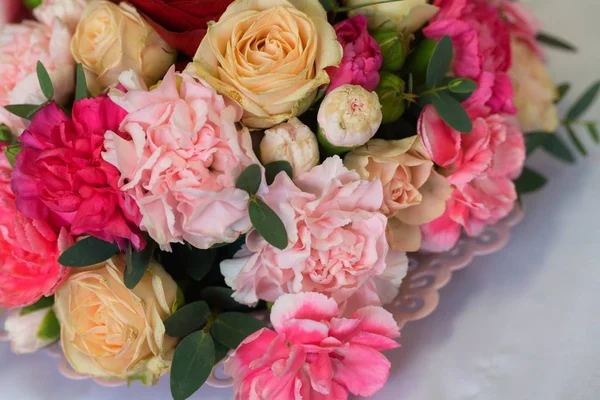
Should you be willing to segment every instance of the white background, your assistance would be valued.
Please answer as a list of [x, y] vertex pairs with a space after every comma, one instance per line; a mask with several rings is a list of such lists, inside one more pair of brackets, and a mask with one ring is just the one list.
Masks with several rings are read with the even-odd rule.
[[[600, 212], [600, 146], [594, 145], [586, 135], [585, 142], [592, 154], [574, 166], [566, 166], [538, 153], [530, 163], [551, 178], [549, 185], [542, 191], [526, 198], [527, 214], [525, 219], [514, 231], [511, 242], [505, 249], [491, 256], [477, 259], [470, 267], [454, 275], [454, 280], [441, 292], [440, 307], [426, 320], [408, 324], [403, 331], [402, 348], [389, 352], [393, 365], [389, 383], [374, 399], [432, 400], [600, 400]], [[17, 357], [10, 353], [6, 344], [0, 344], [0, 399], [39, 400], [170, 399], [168, 377], [155, 388], [146, 388], [136, 383], [132, 388], [102, 388], [89, 381], [69, 381], [59, 375], [55, 360], [44, 354]], [[557, 81], [571, 81], [575, 87], [566, 100], [571, 103], [588, 84], [600, 78], [600, 0], [528, 0], [545, 25], [546, 30], [561, 35], [580, 46], [578, 55], [549, 51], [550, 68]], [[232, 399], [231, 391], [203, 388], [193, 399], [218, 400]], [[600, 101], [588, 115], [588, 119], [600, 119]]]

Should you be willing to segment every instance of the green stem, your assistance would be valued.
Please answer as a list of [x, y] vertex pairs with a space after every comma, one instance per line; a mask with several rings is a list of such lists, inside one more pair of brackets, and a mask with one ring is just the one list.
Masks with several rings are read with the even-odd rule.
[[334, 11], [335, 13], [353, 11], [353, 10], [374, 5], [384, 4], [389, 3], [403, 1], [401, 0], [380, 0], [382, 1], [377, 1], [375, 2], [362, 4], [354, 6], [337, 8]]
[[587, 151], [571, 125], [566, 125], [565, 127], [568, 133], [571, 140], [580, 153], [584, 156], [587, 156]]
[[587, 126], [592, 124], [595, 125], [600, 125], [600, 121], [588, 120], [565, 120], [561, 121], [562, 126], [574, 125], [578, 125]]
[[449, 90], [449, 86], [444, 86], [440, 87], [435, 87], [427, 90], [417, 95], [421, 97], [424, 96], [428, 94], [433, 94], [435, 93], [444, 91]]

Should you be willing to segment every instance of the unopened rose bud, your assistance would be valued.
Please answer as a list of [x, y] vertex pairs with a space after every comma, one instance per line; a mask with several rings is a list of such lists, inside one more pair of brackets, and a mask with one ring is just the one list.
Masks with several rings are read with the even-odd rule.
[[352, 85], [343, 85], [330, 92], [323, 101], [320, 107], [317, 118], [319, 126], [318, 138], [320, 143], [328, 153], [335, 154], [344, 153], [369, 141], [376, 133], [382, 123], [382, 111], [377, 93], [368, 91], [360, 86]]
[[24, 313], [20, 310], [16, 310], [11, 312], [5, 321], [5, 329], [8, 333], [8, 337], [11, 344], [12, 351], [17, 354], [25, 354], [32, 353], [57, 341], [60, 335], [59, 324], [54, 312], [51, 308], [44, 308], [28, 313]]
[[388, 72], [382, 71], [380, 75], [381, 79], [376, 91], [379, 97], [379, 100], [382, 106], [382, 112], [383, 116], [382, 123], [386, 124], [397, 121], [404, 113], [406, 109], [406, 104], [403, 96], [405, 91], [405, 82], [397, 76]]
[[289, 162], [293, 169], [294, 177], [310, 170], [319, 163], [319, 151], [317, 138], [310, 128], [296, 118], [291, 118], [287, 123], [283, 123], [265, 131], [265, 135], [260, 144], [261, 161], [265, 165], [272, 162], [279, 161], [285, 161]]
[[383, 29], [375, 32], [372, 35], [378, 43], [383, 57], [382, 70], [393, 72], [397, 72], [400, 71], [406, 59], [408, 51], [408, 45], [403, 40], [396, 30]]

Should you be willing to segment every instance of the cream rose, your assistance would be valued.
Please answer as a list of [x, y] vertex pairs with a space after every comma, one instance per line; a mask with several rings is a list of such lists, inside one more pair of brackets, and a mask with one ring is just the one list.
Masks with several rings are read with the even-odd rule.
[[[437, 12], [439, 8], [433, 5], [429, 4], [427, 0], [404, 0], [394, 2], [379, 4], [365, 6], [349, 12], [350, 17], [359, 14], [365, 15], [368, 19], [368, 25], [369, 29], [373, 30], [381, 28], [394, 28], [403, 33], [411, 33], [415, 32], [425, 25]], [[373, 0], [346, 0], [345, 3], [349, 7], [373, 3]]]
[[319, 87], [330, 81], [324, 68], [338, 65], [342, 57], [342, 48], [337, 39], [333, 27], [328, 23], [326, 12], [317, 0], [237, 0], [229, 6], [218, 22], [209, 26], [207, 34], [199, 47], [193, 63], [189, 68], [194, 68], [197, 74], [220, 93], [228, 96], [240, 104], [244, 110], [243, 123], [252, 128], [268, 128], [303, 113], [313, 101]]
[[540, 57], [536, 54], [526, 42], [513, 38], [511, 45], [513, 57], [512, 65], [509, 74], [513, 84], [514, 96], [514, 103], [518, 110], [518, 119], [521, 130], [526, 133], [540, 130], [552, 132], [558, 128], [560, 122], [558, 112], [555, 104], [558, 94], [556, 87], [549, 73]]
[[421, 240], [420, 225], [430, 222], [444, 213], [446, 201], [450, 198], [452, 190], [450, 185], [444, 177], [435, 172], [433, 163], [416, 135], [402, 140], [390, 141], [375, 139], [347, 154], [343, 163], [349, 168], [356, 170], [362, 178], [372, 181], [376, 179], [381, 180], [384, 191], [384, 200], [380, 211], [388, 217], [387, 237], [390, 245], [394, 250], [409, 251], [419, 251]]
[[128, 70], [133, 70], [142, 77], [146, 84], [150, 86], [162, 78], [175, 60], [175, 52], [139, 14], [133, 7], [126, 3], [117, 5], [105, 0], [99, 0], [88, 3], [78, 24], [71, 43], [71, 51], [75, 60], [83, 65], [90, 90], [95, 95], [99, 94], [106, 88], [118, 82], [119, 73]]
[[74, 369], [83, 374], [97, 377], [121, 379], [138, 379], [147, 384], [154, 384], [160, 376], [169, 369], [177, 339], [166, 336], [163, 320], [170, 316], [175, 308], [178, 288], [174, 281], [159, 264], [152, 262], [147, 272], [137, 286], [132, 290], [128, 289], [123, 282], [125, 265], [124, 257], [118, 255], [105, 263], [75, 272], [55, 294], [55, 310], [61, 326], [61, 340], [65, 356]]

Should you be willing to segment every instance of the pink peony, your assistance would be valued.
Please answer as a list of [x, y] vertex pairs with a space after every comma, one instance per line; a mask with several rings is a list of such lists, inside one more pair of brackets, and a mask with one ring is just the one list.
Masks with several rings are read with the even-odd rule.
[[51, 103], [40, 110], [33, 119], [30, 126], [20, 138], [25, 147], [16, 159], [16, 166], [12, 178], [12, 187], [16, 195], [17, 208], [25, 215], [31, 218], [49, 221], [53, 226], [67, 228], [73, 236], [89, 234], [110, 242], [117, 242], [122, 249], [128, 240], [138, 249], [145, 245], [138, 227], [140, 216], [134, 202], [118, 190], [119, 171], [100, 157], [104, 146], [104, 135], [107, 130], [116, 131], [127, 113], [105, 96], [95, 98], [77, 101], [73, 106], [72, 117], [67, 116], [55, 103]]
[[165, 250], [170, 250], [170, 243], [181, 243], [185, 241], [198, 248], [205, 249], [219, 243], [232, 242], [252, 227], [247, 213], [249, 194], [235, 187], [236, 179], [246, 166], [258, 162], [253, 152], [249, 133], [246, 128], [239, 130], [236, 125], [243, 113], [240, 107], [229, 102], [204, 82], [190, 75], [176, 73], [172, 67], [160, 85], [152, 90], [131, 90], [125, 94], [116, 91], [110, 96], [130, 113], [123, 121], [120, 129], [132, 136], [130, 140], [112, 132], [106, 134], [106, 151], [102, 156], [120, 171], [119, 188], [135, 200], [143, 216], [140, 226]]
[[500, 112], [512, 114], [517, 113], [513, 103], [512, 87], [507, 76], [511, 63], [510, 38], [510, 30], [508, 24], [501, 16], [499, 6], [486, 0], [437, 0], [433, 3], [440, 8], [440, 12], [435, 16], [429, 26], [423, 32], [427, 38], [439, 39], [446, 35], [450, 36], [453, 42], [455, 53], [452, 69], [455, 75], [475, 80], [480, 88], [485, 85], [493, 89], [486, 103], [490, 113], [496, 113]]
[[231, 260], [221, 262], [221, 270], [228, 285], [234, 289], [234, 299], [245, 304], [253, 304], [259, 300], [274, 301], [284, 293], [315, 292], [325, 293], [342, 304], [374, 276], [380, 275], [385, 271], [388, 246], [385, 235], [387, 220], [379, 211], [383, 201], [383, 191], [381, 183], [378, 179], [372, 182], [361, 180], [357, 172], [346, 169], [339, 157], [335, 156], [292, 181], [286, 174], [279, 174], [262, 198], [280, 217], [285, 225], [289, 241], [288, 247], [282, 251], [270, 245], [254, 230], [248, 234], [245, 247]]
[[342, 400], [348, 398], [349, 393], [360, 396], [372, 396], [383, 387], [388, 378], [391, 364], [380, 351], [400, 347], [393, 339], [399, 337], [399, 329], [391, 314], [380, 307], [364, 307], [348, 318], [340, 318], [338, 306], [334, 300], [316, 292], [282, 296], [276, 301], [271, 314], [271, 321], [275, 330], [263, 329], [248, 337], [226, 361], [225, 372], [234, 378], [234, 399], [239, 400], [251, 399], [260, 400], [299, 400], [303, 399], [320, 400]]
[[367, 18], [361, 14], [357, 16], [344, 20], [334, 26], [338, 41], [343, 45], [343, 57], [339, 66], [325, 68], [331, 80], [326, 93], [328, 93], [340, 86], [347, 84], [362, 86], [369, 91], [374, 91], [378, 85], [380, 80], [379, 71], [381, 68], [383, 60], [379, 46], [375, 39], [369, 35], [367, 28]]
[[41, 91], [36, 72], [36, 63], [40, 60], [49, 72], [55, 88], [55, 99], [60, 102], [66, 101], [74, 87], [74, 64], [69, 45], [71, 36], [67, 28], [59, 21], [55, 21], [50, 27], [31, 21], [26, 21], [20, 24], [7, 25], [0, 32], [0, 98], [0, 124], [5, 124], [18, 136], [26, 127], [28, 122], [6, 111], [3, 106], [11, 104], [41, 104], [46, 100]]
[[43, 220], [33, 220], [24, 216], [17, 211], [15, 205], [15, 197], [10, 188], [10, 180], [11, 168], [4, 154], [0, 152], [0, 308], [10, 308], [27, 306], [36, 302], [43, 296], [50, 296], [66, 278], [69, 270], [60, 265], [57, 261], [59, 254], [59, 242], [61, 251], [70, 244], [70, 240], [64, 229], [59, 231], [53, 228]]

